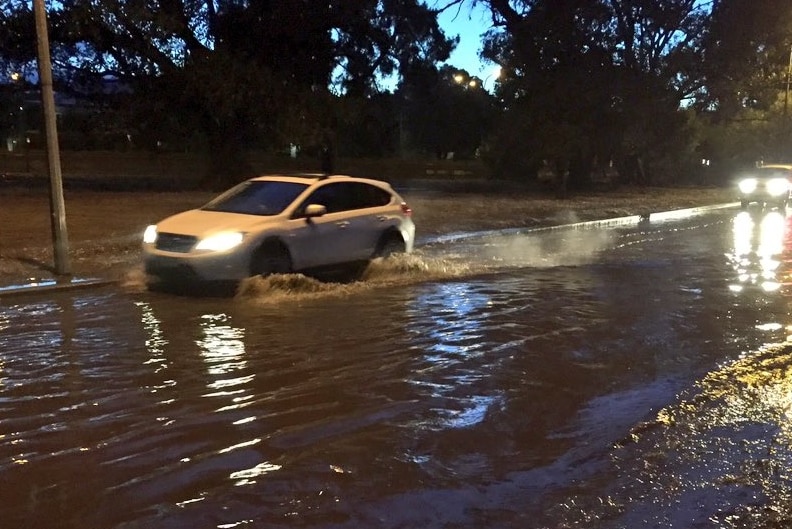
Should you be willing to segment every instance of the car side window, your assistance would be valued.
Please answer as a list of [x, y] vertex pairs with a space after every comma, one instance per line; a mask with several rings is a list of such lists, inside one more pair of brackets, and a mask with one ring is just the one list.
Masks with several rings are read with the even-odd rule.
[[355, 188], [354, 195], [355, 209], [361, 208], [378, 207], [386, 205], [391, 201], [391, 195], [386, 191], [378, 187], [363, 183], [352, 184]]
[[332, 183], [321, 186], [308, 196], [306, 200], [301, 205], [298, 211], [303, 214], [306, 206], [310, 204], [317, 204], [325, 206], [327, 213], [333, 213], [343, 211], [349, 208], [349, 195], [344, 188], [349, 184], [341, 183]]
[[391, 196], [387, 191], [368, 184], [355, 182], [328, 183], [320, 187], [308, 196], [297, 211], [297, 216], [302, 216], [308, 204], [319, 204], [325, 206], [328, 213], [332, 213], [344, 211], [383, 206], [390, 202]]

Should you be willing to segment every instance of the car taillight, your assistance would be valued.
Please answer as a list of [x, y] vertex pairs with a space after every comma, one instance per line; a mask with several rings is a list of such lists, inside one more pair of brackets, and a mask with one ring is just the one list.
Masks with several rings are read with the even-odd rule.
[[404, 215], [409, 217], [412, 213], [412, 210], [406, 203], [402, 202], [400, 206], [401, 206], [401, 210]]

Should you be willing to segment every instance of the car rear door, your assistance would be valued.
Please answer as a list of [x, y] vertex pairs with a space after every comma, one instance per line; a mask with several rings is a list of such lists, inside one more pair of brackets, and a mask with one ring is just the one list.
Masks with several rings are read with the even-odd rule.
[[373, 255], [382, 234], [391, 226], [398, 225], [399, 220], [395, 212], [400, 210], [399, 205], [393, 205], [393, 195], [387, 191], [377, 186], [363, 182], [353, 182], [348, 185], [351, 196], [348, 214], [350, 246], [350, 251], [355, 260], [367, 260]]

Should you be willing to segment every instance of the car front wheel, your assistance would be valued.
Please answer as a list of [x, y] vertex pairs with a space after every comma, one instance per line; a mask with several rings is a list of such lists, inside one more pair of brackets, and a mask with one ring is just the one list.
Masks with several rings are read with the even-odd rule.
[[280, 243], [266, 243], [257, 250], [252, 259], [250, 269], [252, 276], [258, 275], [265, 276], [273, 274], [284, 274], [292, 272], [292, 264], [290, 255], [287, 249]]

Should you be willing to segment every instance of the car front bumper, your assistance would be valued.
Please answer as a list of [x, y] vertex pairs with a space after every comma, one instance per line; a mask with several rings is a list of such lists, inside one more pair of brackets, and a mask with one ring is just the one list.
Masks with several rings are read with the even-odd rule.
[[235, 252], [227, 253], [185, 253], [163, 252], [152, 248], [144, 248], [144, 266], [146, 274], [168, 282], [223, 281], [239, 281], [249, 276], [249, 260], [245, 256]]

